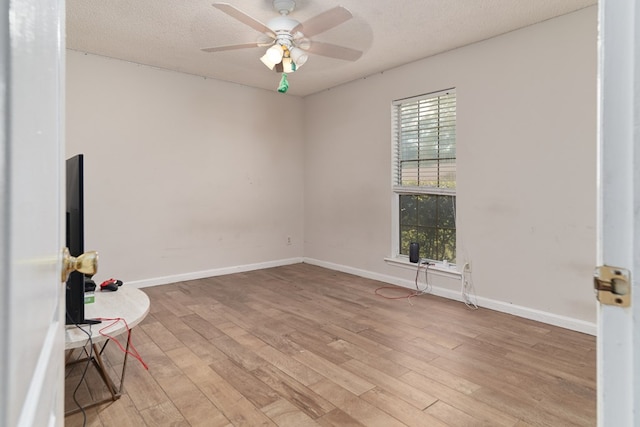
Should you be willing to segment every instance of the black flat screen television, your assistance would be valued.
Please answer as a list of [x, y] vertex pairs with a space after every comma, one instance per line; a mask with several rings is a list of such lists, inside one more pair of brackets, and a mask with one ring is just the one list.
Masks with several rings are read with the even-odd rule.
[[[66, 244], [71, 256], [76, 257], [84, 253], [84, 162], [83, 155], [79, 154], [66, 161]], [[84, 305], [85, 291], [85, 274], [75, 271], [70, 274], [66, 283], [66, 324], [87, 324], [100, 322], [90, 319], [85, 319]]]

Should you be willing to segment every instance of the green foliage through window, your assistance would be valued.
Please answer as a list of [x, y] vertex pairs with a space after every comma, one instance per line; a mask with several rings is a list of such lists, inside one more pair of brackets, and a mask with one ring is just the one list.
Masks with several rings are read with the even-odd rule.
[[420, 243], [420, 257], [435, 260], [447, 260], [455, 264], [456, 254], [455, 201], [455, 196], [443, 195], [399, 195], [400, 254], [409, 255], [409, 243], [414, 242]]

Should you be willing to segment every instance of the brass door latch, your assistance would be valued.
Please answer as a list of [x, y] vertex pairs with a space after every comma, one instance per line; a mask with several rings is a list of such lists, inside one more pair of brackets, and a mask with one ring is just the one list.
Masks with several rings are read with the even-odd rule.
[[629, 307], [631, 300], [631, 283], [629, 270], [623, 268], [607, 266], [600, 266], [596, 268], [594, 275], [594, 288], [597, 294], [597, 298], [600, 303], [608, 305], [614, 305], [624, 307]]

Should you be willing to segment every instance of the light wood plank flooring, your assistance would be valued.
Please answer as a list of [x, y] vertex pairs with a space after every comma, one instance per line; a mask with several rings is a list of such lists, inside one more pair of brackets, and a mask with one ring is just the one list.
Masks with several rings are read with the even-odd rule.
[[[133, 342], [150, 369], [130, 358], [125, 380], [125, 394], [118, 401], [87, 410], [86, 426], [430, 426], [596, 426], [595, 337], [484, 309], [469, 310], [464, 304], [428, 295], [407, 299], [388, 300], [374, 294], [383, 283], [306, 264], [294, 265], [142, 289], [151, 299], [151, 313], [133, 333]], [[79, 399], [105, 392], [92, 369], [78, 390]], [[66, 383], [66, 408], [73, 408], [71, 397], [80, 375], [80, 367], [68, 369]], [[110, 344], [104, 352], [112, 370], [121, 369], [122, 353]], [[82, 426], [83, 418], [80, 413], [65, 418], [67, 426]], [[386, 295], [398, 295], [408, 290], [384, 290]]]

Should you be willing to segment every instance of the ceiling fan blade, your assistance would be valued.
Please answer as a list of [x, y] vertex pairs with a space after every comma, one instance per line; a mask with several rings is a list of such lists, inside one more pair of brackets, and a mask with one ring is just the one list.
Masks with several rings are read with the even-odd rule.
[[200, 49], [205, 52], [215, 52], [240, 49], [258, 47], [265, 46], [264, 44], [255, 42], [253, 43], [248, 43], [231, 45], [227, 45], [207, 48]]
[[350, 11], [341, 6], [337, 6], [319, 14], [298, 25], [290, 31], [293, 33], [300, 31], [308, 38], [326, 31], [337, 26], [353, 17]]
[[333, 58], [350, 61], [355, 61], [362, 56], [363, 52], [358, 50], [332, 44], [312, 41], [309, 48], [305, 50], [311, 53]]
[[275, 38], [275, 35], [271, 29], [261, 22], [257, 20], [243, 12], [231, 5], [227, 3], [213, 3], [212, 6], [218, 9], [237, 20], [254, 29]]

